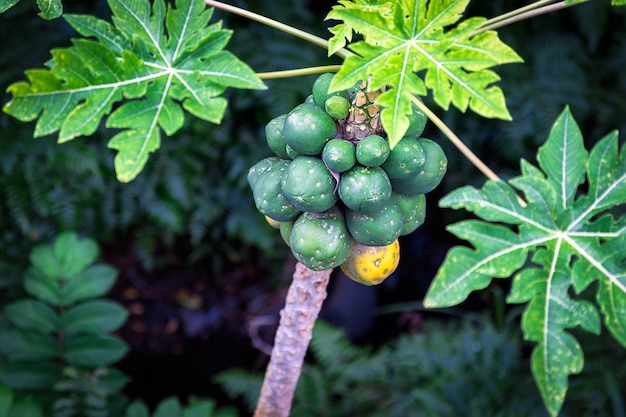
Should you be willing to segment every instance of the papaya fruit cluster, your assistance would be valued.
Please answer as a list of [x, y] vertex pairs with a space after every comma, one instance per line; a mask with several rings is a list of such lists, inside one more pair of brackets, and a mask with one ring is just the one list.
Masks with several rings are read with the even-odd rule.
[[287, 114], [276, 117], [267, 124], [265, 130], [268, 145], [275, 155], [259, 161], [248, 172], [247, 179], [252, 189], [256, 207], [274, 227], [278, 228], [297, 260], [313, 270], [319, 271], [340, 266], [351, 279], [371, 286], [382, 281], [396, 269], [399, 259], [398, 237], [414, 232], [424, 221], [426, 204], [425, 195], [439, 185], [447, 169], [447, 159], [441, 147], [434, 141], [420, 137], [428, 119], [415, 108], [410, 116], [410, 125], [405, 136], [391, 149], [379, 123], [378, 106], [374, 103], [377, 92], [368, 92], [364, 82], [346, 91], [328, 93], [333, 74], [321, 74], [313, 84], [311, 95]]

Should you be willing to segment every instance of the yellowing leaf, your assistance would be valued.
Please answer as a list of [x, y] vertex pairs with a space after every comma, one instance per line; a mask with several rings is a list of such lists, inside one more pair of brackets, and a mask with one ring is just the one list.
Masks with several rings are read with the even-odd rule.
[[376, 102], [385, 108], [380, 116], [392, 147], [402, 138], [409, 124], [407, 117], [411, 110], [410, 103], [414, 95], [426, 95], [431, 89], [436, 102], [446, 110], [451, 104], [463, 111], [470, 109], [486, 117], [510, 119], [502, 91], [493, 84], [500, 80], [498, 75], [489, 69], [495, 65], [521, 61], [520, 57], [499, 39], [493, 30], [475, 34], [486, 19], [480, 18], [470, 18], [449, 29], [461, 19], [469, 0], [409, 1], [405, 0], [386, 5], [393, 7], [389, 13], [384, 7], [358, 7], [357, 3], [341, 2], [342, 6], [335, 6], [328, 17], [342, 21], [344, 26], [334, 30], [335, 35], [350, 39], [348, 27], [361, 34], [364, 39], [348, 46], [356, 54], [347, 58], [331, 84], [333, 90], [347, 89], [359, 80], [372, 79], [369, 88], [373, 90], [391, 86]]
[[224, 49], [232, 33], [222, 28], [220, 23], [208, 24], [213, 12], [200, 0], [177, 0], [174, 8], [161, 0], [109, 0], [113, 24], [91, 16], [65, 15], [65, 19], [85, 38], [75, 39], [71, 48], [52, 50], [52, 59], [48, 64], [49, 69], [26, 71], [28, 81], [15, 83], [7, 89], [14, 97], [4, 108], [7, 113], [23, 121], [37, 120], [34, 136], [58, 133], [59, 143], [81, 136], [93, 134], [104, 118], [107, 127], [122, 129], [109, 141], [109, 147], [118, 150], [115, 163], [118, 180], [127, 182], [136, 177], [147, 161], [150, 153], [160, 148], [161, 132], [169, 136], [175, 134], [184, 124], [184, 109], [195, 116], [214, 123], [221, 122], [227, 103], [221, 96], [227, 87], [257, 89], [266, 88], [252, 69]]

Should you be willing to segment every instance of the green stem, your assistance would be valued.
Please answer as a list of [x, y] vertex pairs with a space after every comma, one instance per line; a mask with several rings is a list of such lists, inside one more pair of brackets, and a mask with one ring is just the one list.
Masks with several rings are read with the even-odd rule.
[[299, 69], [276, 71], [255, 74], [261, 79], [272, 79], [294, 77], [315, 74], [330, 72], [335, 72], [340, 71], [341, 65], [329, 65], [327, 66], [323, 66], [303, 68]]
[[[489, 179], [496, 181], [504, 181], [492, 170], [476, 155], [464, 143], [437, 115], [420, 100], [416, 97], [412, 96], [411, 101], [423, 112], [452, 143], [475, 167]], [[522, 206], [528, 205], [518, 194], [517, 199]]]
[[412, 101], [437, 127], [470, 162], [482, 173], [488, 178], [493, 180], [502, 181], [502, 179], [483, 162], [478, 156], [474, 154], [452, 130], [431, 110], [420, 100], [415, 97], [412, 97]]
[[[243, 9], [214, 0], [205, 0], [205, 3], [209, 6], [234, 14], [241, 16], [268, 26], [302, 39], [328, 50], [329, 48], [329, 42], [327, 40], [304, 31], [269, 18], [247, 10]], [[352, 53], [345, 49], [341, 49], [334, 54], [343, 59], [352, 54]]]
[[[514, 23], [537, 16], [574, 6], [585, 2], [571, 3], [567, 4], [563, 1], [554, 4], [550, 4], [540, 7], [541, 3], [553, 3], [553, 1], [539, 1], [525, 8], [519, 9], [490, 20], [486, 21], [484, 25], [479, 29], [473, 32], [472, 37], [485, 31], [492, 30]], [[531, 6], [536, 6], [532, 8]]]
[[533, 3], [511, 11], [497, 16], [486, 21], [483, 26], [487, 26], [503, 20], [505, 20], [524, 13], [534, 9], [554, 3], [559, 0], [541, 0]]

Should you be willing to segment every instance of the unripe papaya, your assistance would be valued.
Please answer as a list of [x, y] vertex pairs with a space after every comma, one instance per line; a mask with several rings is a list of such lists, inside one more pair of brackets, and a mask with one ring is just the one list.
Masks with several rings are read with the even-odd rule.
[[392, 188], [388, 177], [382, 168], [378, 167], [364, 167], [358, 164], [341, 175], [338, 191], [341, 199], [346, 206], [354, 211], [367, 214], [372, 213], [378, 210], [388, 202], [391, 196]]
[[304, 213], [297, 218], [290, 233], [290, 247], [297, 260], [312, 270], [319, 271], [334, 268], [343, 263], [349, 256], [354, 242], [347, 229], [343, 215], [338, 208], [334, 207], [322, 213]]
[[321, 212], [330, 209], [338, 199], [338, 195], [334, 192], [337, 185], [337, 181], [326, 167], [324, 163], [320, 158], [311, 156], [300, 156], [293, 160], [286, 169], [282, 179], [282, 189], [286, 197], [295, 207], [304, 212]]
[[399, 237], [403, 226], [403, 218], [400, 210], [394, 201], [392, 199], [379, 210], [371, 214], [363, 214], [347, 209], [345, 214], [347, 227], [355, 241], [366, 246], [385, 246], [390, 244]]
[[442, 148], [435, 142], [429, 139], [421, 138], [418, 141], [424, 150], [426, 156], [424, 165], [417, 175], [404, 179], [392, 179], [392, 185], [394, 190], [403, 194], [412, 195], [425, 194], [436, 188], [441, 182], [447, 170], [447, 158]]
[[299, 154], [306, 155], [320, 155], [327, 141], [335, 137], [337, 133], [337, 128], [334, 119], [318, 107], [312, 104], [305, 103], [300, 105], [290, 112], [287, 117], [283, 129], [283, 134], [286, 144]]
[[285, 170], [291, 161], [281, 161], [272, 165], [264, 171], [258, 179], [254, 181], [253, 194], [256, 207], [262, 214], [280, 222], [293, 219], [299, 215], [300, 211], [287, 199], [282, 190], [282, 177]]

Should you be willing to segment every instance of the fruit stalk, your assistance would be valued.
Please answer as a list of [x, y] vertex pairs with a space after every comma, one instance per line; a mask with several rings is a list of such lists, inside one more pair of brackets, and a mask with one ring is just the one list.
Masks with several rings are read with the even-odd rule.
[[275, 337], [274, 346], [279, 348], [273, 348], [267, 369], [254, 417], [289, 417], [293, 397], [307, 349], [312, 336], [312, 330], [327, 293], [326, 289], [333, 269], [324, 270], [316, 272], [297, 262], [292, 282], [288, 291], [285, 305], [280, 314], [280, 321]]

